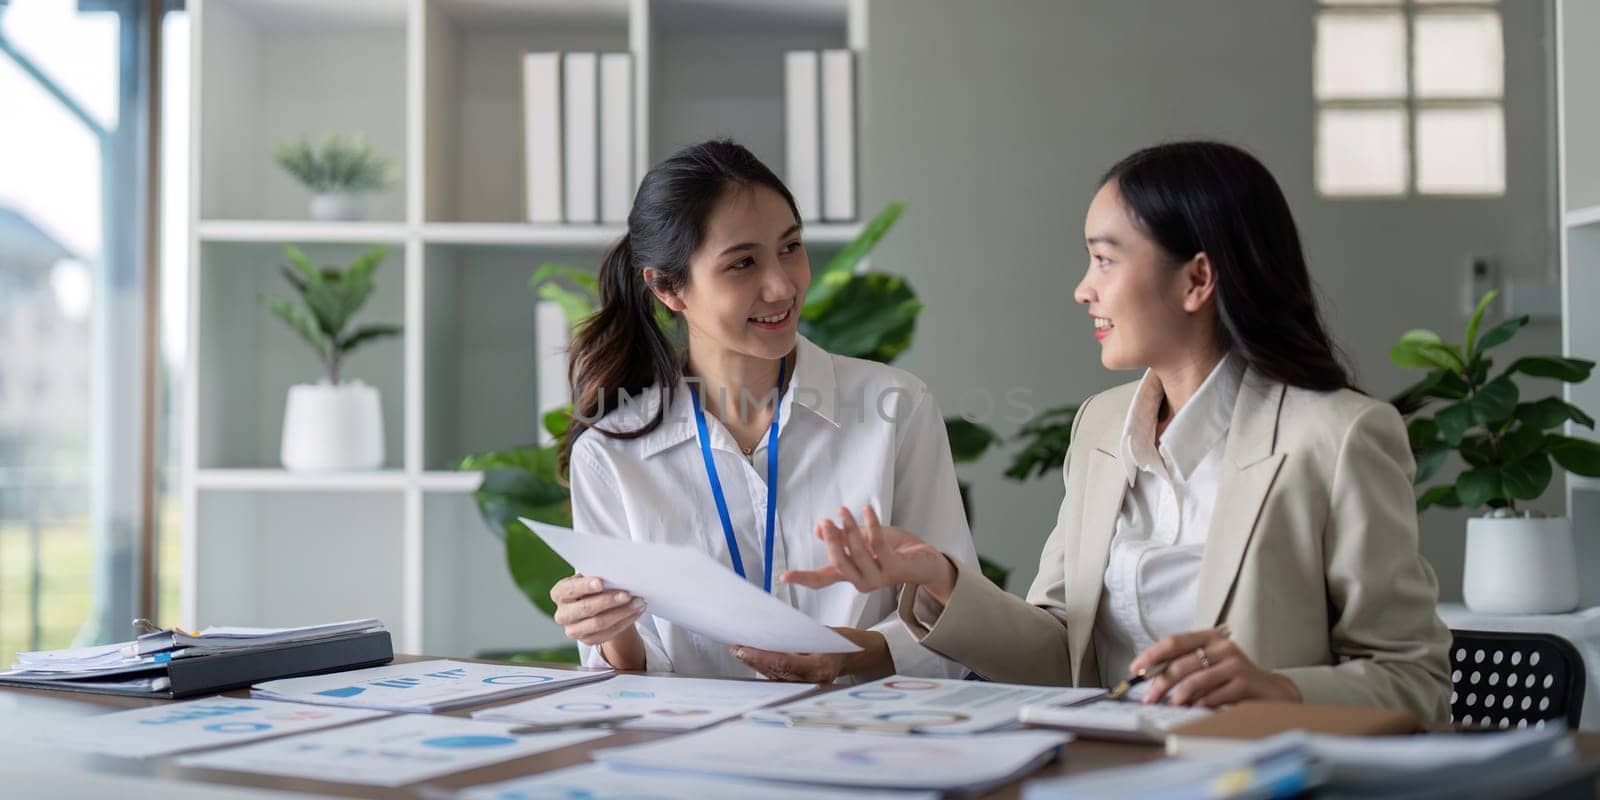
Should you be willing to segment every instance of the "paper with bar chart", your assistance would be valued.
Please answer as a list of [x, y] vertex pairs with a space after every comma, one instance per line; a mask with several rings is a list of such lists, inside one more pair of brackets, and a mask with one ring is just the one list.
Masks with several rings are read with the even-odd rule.
[[604, 682], [544, 695], [517, 703], [473, 712], [473, 718], [536, 724], [578, 723], [586, 719], [633, 715], [639, 717], [617, 727], [641, 730], [690, 730], [700, 728], [814, 690], [815, 685], [771, 682], [633, 675], [620, 675]]

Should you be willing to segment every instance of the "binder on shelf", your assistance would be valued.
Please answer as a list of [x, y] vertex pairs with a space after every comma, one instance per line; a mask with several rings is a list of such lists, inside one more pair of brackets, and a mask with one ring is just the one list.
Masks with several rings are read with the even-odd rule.
[[829, 221], [850, 221], [856, 219], [856, 146], [854, 60], [851, 50], [822, 50], [820, 64], [821, 151], [822, 177], [822, 219]]
[[393, 660], [392, 640], [388, 631], [377, 630], [352, 635], [174, 659], [133, 670], [125, 670], [83, 678], [0, 675], [0, 685], [165, 699], [179, 699], [244, 688], [262, 681], [342, 671], [385, 664]]
[[530, 53], [523, 54], [525, 180], [526, 217], [531, 223], [559, 223], [563, 220], [562, 102], [561, 53]]
[[569, 52], [562, 55], [562, 87], [565, 212], [566, 222], [581, 224], [599, 222], [598, 131], [598, 54], [591, 52]]
[[793, 196], [803, 221], [821, 220], [821, 159], [819, 119], [819, 59], [816, 51], [792, 51], [785, 53], [785, 72], [784, 117], [786, 160], [785, 181]]
[[605, 53], [600, 56], [600, 108], [599, 112], [600, 162], [600, 220], [605, 223], [626, 223], [635, 190], [633, 155], [634, 133], [633, 61], [631, 53]]

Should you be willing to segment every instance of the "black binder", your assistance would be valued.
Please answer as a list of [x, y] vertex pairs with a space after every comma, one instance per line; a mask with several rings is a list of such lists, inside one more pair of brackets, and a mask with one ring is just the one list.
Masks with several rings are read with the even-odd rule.
[[[177, 699], [214, 694], [272, 680], [342, 671], [386, 664], [394, 660], [390, 633], [379, 630], [338, 637], [285, 644], [280, 646], [176, 659], [135, 674], [119, 674], [102, 680], [88, 679], [46, 681], [0, 677], [0, 685], [165, 699]], [[170, 689], [152, 691], [117, 684], [130, 678], [163, 677], [170, 679]]]

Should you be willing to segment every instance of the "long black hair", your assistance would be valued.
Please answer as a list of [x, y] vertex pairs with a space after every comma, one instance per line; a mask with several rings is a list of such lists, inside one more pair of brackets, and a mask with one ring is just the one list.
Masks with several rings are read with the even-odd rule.
[[1295, 223], [1283, 193], [1272, 175], [1256, 158], [1236, 147], [1208, 140], [1163, 144], [1138, 151], [1118, 162], [1103, 177], [1101, 185], [1115, 182], [1122, 202], [1136, 224], [1175, 261], [1182, 263], [1204, 251], [1215, 270], [1219, 344], [1239, 354], [1257, 373], [1291, 386], [1322, 391], [1356, 387], [1322, 320]]
[[[762, 186], [777, 192], [788, 204], [798, 224], [800, 216], [792, 195], [778, 177], [746, 148], [730, 140], [711, 140], [684, 148], [646, 172], [628, 215], [628, 232], [606, 253], [598, 272], [600, 307], [576, 332], [569, 352], [569, 379], [573, 388], [574, 414], [560, 452], [560, 471], [567, 474], [573, 444], [590, 427], [608, 436], [631, 439], [653, 431], [660, 426], [684, 370], [681, 358], [656, 320], [656, 300], [651, 289], [676, 292], [688, 284], [691, 257], [701, 246], [711, 213], [730, 189]], [[624, 396], [636, 396], [652, 386], [661, 386], [663, 394], [652, 419], [637, 429], [617, 432], [596, 426], [611, 403]], [[658, 271], [653, 285], [647, 285], [642, 273], [647, 266]]]

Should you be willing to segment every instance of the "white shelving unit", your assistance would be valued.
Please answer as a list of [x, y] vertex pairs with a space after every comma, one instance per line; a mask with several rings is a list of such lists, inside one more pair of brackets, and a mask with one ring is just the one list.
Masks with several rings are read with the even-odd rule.
[[[182, 624], [280, 625], [365, 616], [384, 618], [402, 651], [464, 656], [486, 649], [546, 646], [562, 641], [559, 629], [523, 599], [507, 575], [501, 542], [482, 524], [471, 496], [481, 476], [452, 469], [465, 454], [535, 440], [533, 299], [526, 284], [536, 266], [551, 261], [592, 268], [625, 228], [619, 225], [535, 225], [522, 222], [521, 52], [544, 50], [631, 51], [635, 59], [637, 173], [680, 146], [717, 135], [740, 139], [782, 174], [782, 51], [865, 46], [863, 0], [792, 0], [782, 3], [679, 0], [190, 0], [194, 69], [189, 360], [184, 395]], [[344, 370], [382, 392], [386, 461], [378, 471], [322, 475], [291, 474], [279, 468], [278, 451], [286, 389], [318, 376], [310, 350], [259, 307], [259, 295], [289, 292], [277, 270], [286, 244], [295, 244], [320, 263], [345, 263], [373, 244], [390, 247], [363, 320], [402, 323], [404, 334], [357, 351]], [[271, 163], [270, 150], [283, 137], [332, 133], [363, 133], [401, 166], [397, 186], [369, 201], [368, 222], [324, 223], [307, 220], [307, 195]], [[808, 225], [807, 240], [818, 267], [860, 231], [855, 223]]]
[[[1565, 355], [1600, 361], [1600, 316], [1593, 312], [1600, 303], [1600, 80], [1600, 53], [1593, 44], [1600, 39], [1600, 5], [1588, 0], [1557, 0], [1556, 9], [1558, 178], [1559, 182], [1563, 345]], [[1600, 571], [1600, 549], [1590, 545], [1600, 531], [1600, 479], [1567, 475], [1567, 506], [1580, 552], [1580, 582], [1591, 587]], [[1566, 400], [1592, 413], [1600, 407], [1600, 377], [1566, 388]], [[1582, 598], [1585, 605], [1600, 604], [1600, 589], [1586, 589]], [[1594, 432], [1568, 425], [1573, 435], [1594, 436]]]

